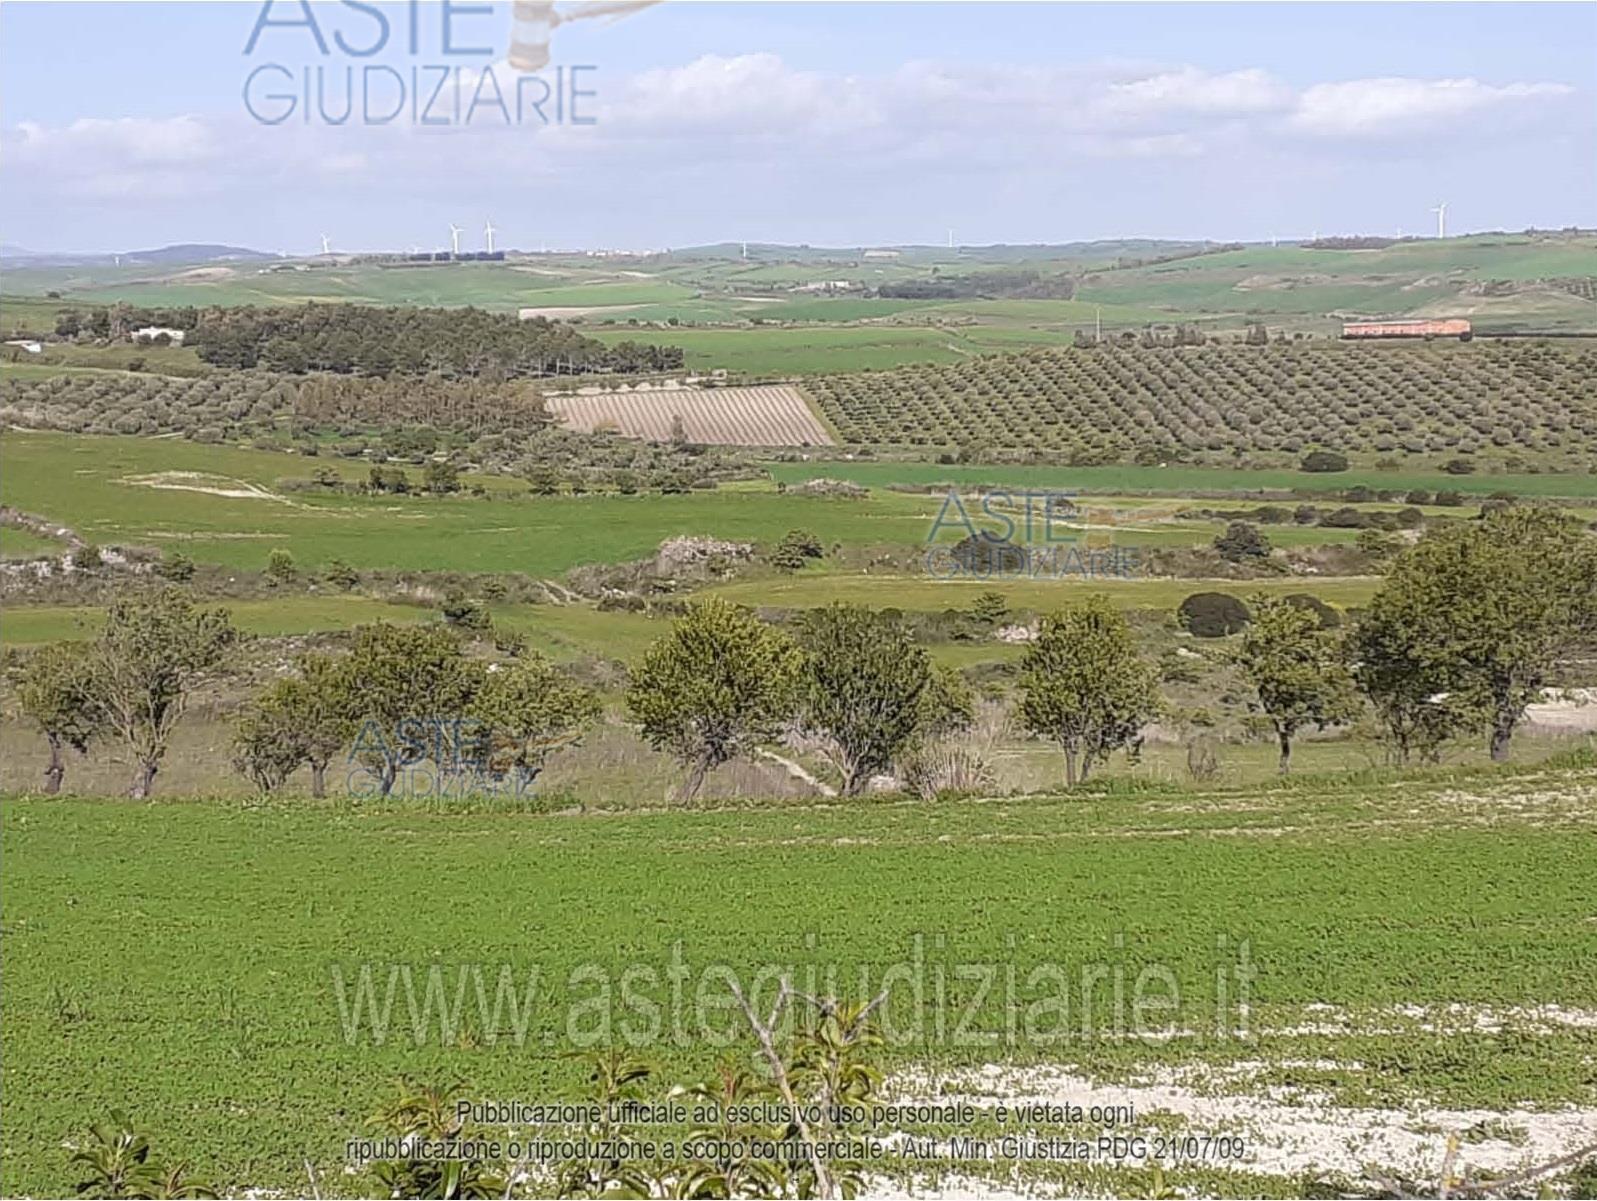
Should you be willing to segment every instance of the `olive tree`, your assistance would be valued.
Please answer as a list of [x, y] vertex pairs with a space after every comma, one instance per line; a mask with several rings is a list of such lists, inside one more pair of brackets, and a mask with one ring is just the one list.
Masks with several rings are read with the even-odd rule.
[[1321, 728], [1350, 718], [1356, 713], [1355, 692], [1335, 636], [1323, 629], [1319, 615], [1311, 609], [1266, 595], [1253, 599], [1253, 621], [1244, 632], [1237, 656], [1239, 668], [1256, 694], [1260, 707], [1274, 725], [1279, 747], [1278, 769], [1282, 775], [1290, 771], [1293, 737], [1307, 724]]
[[1361, 618], [1353, 640], [1357, 677], [1390, 727], [1394, 717], [1413, 725], [1420, 699], [1441, 705], [1420, 732], [1434, 738], [1434, 727], [1485, 730], [1492, 759], [1506, 759], [1513, 733], [1528, 706], [1540, 696], [1560, 660], [1597, 634], [1597, 542], [1568, 516], [1546, 508], [1514, 507], [1489, 514], [1478, 522], [1453, 524], [1433, 531], [1400, 557]]
[[856, 795], [875, 773], [886, 772], [915, 739], [940, 733], [969, 721], [972, 703], [960, 680], [940, 677], [926, 650], [915, 642], [901, 621], [893, 617], [840, 603], [808, 613], [799, 626], [798, 641], [806, 653], [799, 691], [798, 723], [806, 733], [817, 735], [842, 776], [843, 794]]
[[326, 771], [333, 757], [348, 745], [356, 733], [356, 695], [348, 659], [321, 654], [308, 654], [299, 661], [298, 674], [275, 682], [243, 709], [235, 723], [233, 764], [265, 793], [277, 790], [302, 764], [310, 766], [312, 796], [320, 799], [326, 795]]
[[1030, 732], [1058, 743], [1065, 757], [1067, 787], [1086, 780], [1094, 764], [1103, 761], [1114, 750], [1132, 744], [1143, 725], [1157, 713], [1156, 670], [1140, 657], [1126, 619], [1101, 597], [1095, 597], [1045, 618], [1038, 636], [1022, 659], [1019, 679], [1021, 720]]
[[68, 642], [48, 645], [31, 655], [19, 671], [16, 684], [21, 713], [39, 727], [46, 739], [50, 754], [44, 774], [46, 795], [59, 793], [65, 774], [64, 752], [68, 747], [82, 753], [103, 728], [104, 715], [97, 701], [88, 649], [84, 644]]
[[750, 610], [714, 597], [691, 607], [667, 636], [655, 642], [633, 668], [625, 702], [649, 744], [674, 755], [688, 770], [676, 796], [684, 804], [694, 799], [710, 771], [742, 754], [761, 741], [774, 738], [793, 712], [803, 656], [789, 638], [759, 621]]
[[237, 636], [225, 609], [199, 610], [183, 591], [170, 587], [145, 596], [120, 598], [110, 604], [105, 627], [87, 651], [93, 694], [108, 729], [127, 746], [136, 768], [129, 795], [138, 800], [148, 796], [174, 729], [186, 707], [188, 695], [202, 673], [216, 665]]
[[399, 626], [382, 623], [358, 627], [345, 666], [349, 691], [348, 714], [357, 728], [351, 753], [376, 776], [382, 796], [391, 793], [400, 770], [430, 760], [448, 767], [459, 752], [454, 739], [471, 703], [482, 685], [485, 665], [464, 655], [459, 637], [449, 629], [436, 626]]
[[602, 705], [596, 693], [564, 675], [540, 654], [527, 653], [488, 672], [467, 713], [481, 725], [487, 766], [496, 776], [514, 772], [520, 784], [529, 784], [538, 776], [551, 754], [560, 747], [574, 744], [583, 729], [599, 717]]

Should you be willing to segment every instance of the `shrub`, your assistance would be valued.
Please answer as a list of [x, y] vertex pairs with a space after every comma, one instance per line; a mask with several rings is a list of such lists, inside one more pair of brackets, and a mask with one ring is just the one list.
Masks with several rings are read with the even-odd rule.
[[1230, 594], [1217, 592], [1203, 592], [1189, 595], [1176, 610], [1181, 627], [1197, 637], [1211, 638], [1228, 636], [1242, 630], [1251, 620], [1251, 614], [1246, 604]]
[[1348, 471], [1349, 461], [1345, 455], [1333, 451], [1317, 450], [1309, 453], [1300, 461], [1300, 470], [1307, 473], [1328, 473]]
[[1224, 559], [1233, 562], [1241, 562], [1251, 558], [1264, 558], [1270, 554], [1271, 546], [1267, 538], [1254, 526], [1246, 522], [1232, 521], [1225, 531], [1214, 539], [1214, 547]]
[[283, 548], [276, 548], [269, 552], [266, 569], [266, 575], [271, 582], [279, 584], [291, 582], [297, 576], [297, 568], [292, 553]]
[[1322, 630], [1340, 627], [1343, 622], [1342, 614], [1334, 607], [1313, 594], [1307, 593], [1294, 593], [1286, 595], [1283, 599], [1286, 604], [1311, 611], [1318, 616]]

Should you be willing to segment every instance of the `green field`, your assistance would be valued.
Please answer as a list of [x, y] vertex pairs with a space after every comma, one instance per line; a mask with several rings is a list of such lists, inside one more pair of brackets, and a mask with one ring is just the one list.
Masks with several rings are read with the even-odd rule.
[[[921, 546], [937, 523], [942, 497], [878, 489], [861, 501], [778, 494], [770, 485], [663, 496], [529, 496], [503, 476], [491, 479], [496, 499], [412, 496], [400, 498], [277, 491], [279, 479], [306, 477], [329, 462], [350, 480], [365, 476], [365, 464], [163, 439], [7, 431], [0, 442], [8, 464], [0, 489], [4, 502], [68, 525], [88, 541], [182, 550], [199, 561], [259, 570], [272, 548], [285, 547], [307, 568], [341, 559], [358, 568], [559, 574], [577, 565], [647, 558], [667, 537], [702, 534], [769, 544], [796, 526], [812, 530], [827, 544]], [[1162, 520], [1145, 526], [1130, 521], [1112, 532], [1116, 544], [1150, 546], [1201, 546], [1214, 537], [1218, 522]], [[1355, 531], [1281, 527], [1271, 535], [1285, 544], [1350, 541]], [[829, 465], [806, 467], [802, 478], [835, 473]], [[943, 540], [961, 537], [960, 527], [944, 522]]]
[[1009, 580], [932, 579], [890, 574], [855, 576], [816, 573], [787, 579], [733, 583], [712, 588], [716, 593], [743, 604], [804, 609], [837, 601], [881, 608], [927, 611], [969, 607], [978, 595], [989, 590], [1003, 594], [1012, 608], [1045, 613], [1076, 602], [1088, 594], [1104, 595], [1121, 608], [1174, 611], [1184, 598], [1197, 591], [1220, 591], [1243, 598], [1260, 592], [1275, 595], [1307, 591], [1340, 608], [1362, 606], [1380, 583], [1377, 577], [1321, 579], [1292, 578], [1242, 581], [1189, 579], [1125, 579], [1066, 577], [1055, 579]]
[[[1263, 1063], [1267, 1081], [1331, 1088], [1340, 1106], [1427, 1102], [1457, 1108], [1593, 1102], [1591, 1032], [1573, 1026], [1497, 1035], [1380, 1032], [1390, 1006], [1597, 1006], [1590, 899], [1597, 889], [1589, 769], [1365, 786], [1308, 781], [1267, 792], [1016, 800], [986, 803], [749, 809], [622, 818], [445, 816], [295, 806], [11, 800], [3, 805], [8, 983], [3, 1031], [7, 1192], [61, 1196], [75, 1181], [62, 1143], [113, 1107], [127, 1110], [161, 1147], [182, 1147], [197, 1171], [227, 1188], [303, 1189], [305, 1159], [336, 1196], [358, 1187], [341, 1176], [340, 1148], [404, 1075], [465, 1082], [470, 1096], [550, 1099], [570, 1095], [581, 1069], [557, 1054], [594, 1025], [567, 1026], [568, 1005], [596, 995], [579, 966], [611, 978], [629, 966], [664, 973], [675, 941], [695, 981], [709, 964], [724, 964], [746, 982], [763, 965], [835, 964], [839, 981], [878, 980], [922, 938], [932, 962], [1015, 962], [1021, 979], [1040, 964], [1161, 964], [1181, 986], [1180, 1023], [1209, 1021], [1219, 938], [1248, 942], [1254, 977], [1247, 1043], [1212, 1037], [1152, 1043], [1090, 1039], [1043, 1046], [1009, 1033], [1000, 993], [978, 1000], [973, 983], [954, 983], [947, 1003], [988, 1036], [966, 1043], [910, 1022], [912, 993], [901, 994], [890, 1065], [1066, 1061], [1113, 1081], [1150, 1064]], [[540, 972], [530, 1026], [521, 1041], [468, 1019], [469, 1037], [344, 1037], [332, 971], [354, 982], [364, 963], [385, 979], [391, 965], [496, 971]], [[661, 1036], [638, 1049], [679, 1079], [709, 1068], [716, 1052], [695, 1032], [680, 1044]], [[1296, 1029], [1313, 1004], [1349, 1013], [1347, 1032], [1315, 1034]], [[1343, 1074], [1289, 1067], [1318, 1059], [1367, 1061], [1371, 1071]], [[1307, 1182], [1277, 1176], [1268, 1191], [1298, 1196]]]
[[1310, 473], [1287, 469], [1236, 469], [1174, 465], [1150, 466], [1061, 467], [1012, 465], [950, 465], [922, 462], [811, 461], [800, 463], [774, 463], [768, 468], [775, 479], [791, 484], [817, 478], [840, 478], [876, 488], [904, 485], [931, 488], [971, 486], [1048, 489], [1110, 494], [1137, 493], [1182, 496], [1226, 493], [1238, 495], [1275, 491], [1336, 492], [1359, 486], [1380, 490], [1451, 490], [1477, 497], [1500, 491], [1531, 497], [1597, 499], [1597, 473], [1573, 473], [1452, 475], [1438, 471], [1360, 468], [1334, 473]]

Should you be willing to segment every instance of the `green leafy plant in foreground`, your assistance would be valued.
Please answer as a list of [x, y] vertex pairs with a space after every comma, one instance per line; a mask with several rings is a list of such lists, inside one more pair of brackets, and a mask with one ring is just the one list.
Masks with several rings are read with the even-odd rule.
[[74, 1187], [78, 1196], [93, 1198], [212, 1198], [218, 1195], [207, 1183], [188, 1177], [187, 1163], [166, 1164], [154, 1157], [149, 1139], [137, 1132], [128, 1118], [119, 1111], [112, 1111], [107, 1119], [89, 1128], [91, 1142], [71, 1156], [71, 1163], [82, 1165], [88, 1176]]

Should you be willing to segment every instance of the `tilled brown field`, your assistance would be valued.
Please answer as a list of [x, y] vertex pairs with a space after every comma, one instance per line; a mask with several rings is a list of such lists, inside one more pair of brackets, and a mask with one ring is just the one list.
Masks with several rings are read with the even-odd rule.
[[700, 389], [642, 389], [625, 392], [547, 396], [544, 403], [570, 427], [589, 432], [607, 428], [628, 436], [664, 442], [672, 437], [674, 424], [680, 419], [682, 435], [689, 441], [711, 444], [755, 446], [802, 446], [833, 445], [835, 441], [796, 387], [789, 385]]

